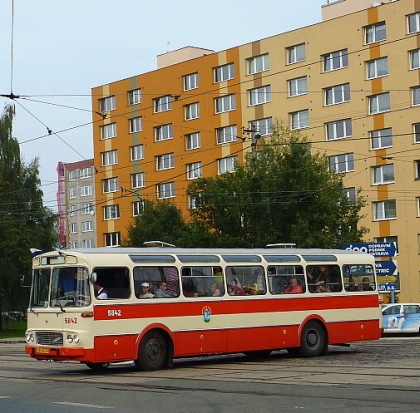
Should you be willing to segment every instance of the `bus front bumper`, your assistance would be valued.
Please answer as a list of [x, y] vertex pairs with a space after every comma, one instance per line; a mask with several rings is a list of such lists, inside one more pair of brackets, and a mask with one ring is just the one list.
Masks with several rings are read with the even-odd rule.
[[25, 352], [33, 358], [40, 359], [64, 360], [73, 359], [81, 357], [85, 354], [84, 348], [78, 347], [68, 348], [70, 347], [46, 347], [26, 345], [25, 348]]

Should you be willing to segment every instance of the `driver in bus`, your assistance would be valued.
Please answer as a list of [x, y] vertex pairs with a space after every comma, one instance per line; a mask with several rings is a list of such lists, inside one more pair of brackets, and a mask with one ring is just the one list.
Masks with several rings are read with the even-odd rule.
[[99, 282], [97, 282], [93, 284], [95, 292], [95, 297], [98, 299], [108, 299], [108, 294], [106, 290], [101, 286]]

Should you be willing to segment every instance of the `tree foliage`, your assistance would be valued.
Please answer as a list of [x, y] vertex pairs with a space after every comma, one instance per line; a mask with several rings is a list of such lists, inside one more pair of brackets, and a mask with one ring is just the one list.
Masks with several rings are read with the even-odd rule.
[[318, 153], [311, 154], [309, 141], [299, 134], [278, 126], [277, 132], [267, 141], [260, 144], [258, 153], [248, 153], [244, 165], [237, 165], [235, 174], [228, 173], [212, 178], [202, 178], [190, 184], [188, 194], [195, 199], [197, 208], [191, 210], [192, 219], [199, 222], [223, 239], [222, 244], [229, 245], [233, 242], [238, 246], [262, 247], [270, 243], [287, 242], [296, 243], [298, 247], [341, 248], [343, 243], [360, 241], [367, 230], [359, 226], [360, 212], [365, 203], [359, 191], [356, 202], [350, 200], [343, 189], [343, 175], [330, 171], [327, 157]]
[[33, 247], [47, 250], [51, 250], [56, 243], [56, 216], [52, 211], [44, 207], [42, 198], [43, 194], [40, 188], [39, 169], [39, 162], [37, 158], [27, 164], [22, 160], [18, 141], [12, 135], [12, 127], [14, 115], [14, 107], [10, 105], [6, 107], [0, 118], [0, 249], [2, 253], [0, 257], [0, 310], [6, 309], [24, 309], [28, 302], [28, 289], [23, 289], [20, 285], [20, 275], [29, 274], [31, 267], [31, 255], [29, 249]]

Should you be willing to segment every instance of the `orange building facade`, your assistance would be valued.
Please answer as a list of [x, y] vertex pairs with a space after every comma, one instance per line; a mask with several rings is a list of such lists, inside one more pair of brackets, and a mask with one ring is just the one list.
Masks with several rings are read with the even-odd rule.
[[369, 228], [367, 242], [396, 241], [398, 248], [398, 265], [402, 300], [420, 300], [420, 13], [420, 0], [385, 1], [381, 4], [360, 0], [340, 0], [323, 6], [323, 22], [215, 53], [206, 49], [186, 48], [157, 57], [159, 69], [92, 89], [94, 153], [96, 200], [97, 245], [116, 246], [122, 243], [132, 218], [142, 212], [142, 202], [170, 198], [185, 212], [193, 206], [186, 194], [188, 182], [201, 176], [208, 177], [232, 170], [235, 159], [242, 162], [247, 151], [251, 150], [251, 137], [247, 131], [254, 125], [260, 135], [270, 135], [272, 125], [277, 121], [308, 136], [312, 143], [312, 149], [329, 155], [331, 168], [344, 173], [346, 189], [351, 197], [360, 188], [367, 201], [362, 224]]

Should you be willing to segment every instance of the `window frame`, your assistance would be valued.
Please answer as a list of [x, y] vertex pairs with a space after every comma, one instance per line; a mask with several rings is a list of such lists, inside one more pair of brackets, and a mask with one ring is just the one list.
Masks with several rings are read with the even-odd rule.
[[135, 161], [139, 160], [144, 159], [144, 145], [142, 144], [138, 144], [140, 145], [134, 145], [130, 146], [130, 159], [131, 161]]
[[419, 106], [420, 104], [420, 86], [410, 87], [412, 98], [412, 106], [415, 107]]
[[145, 205], [145, 201], [143, 200], [139, 200], [141, 201], [136, 201], [132, 202], [132, 216], [135, 217], [143, 214], [144, 212]]
[[[269, 64], [269, 53], [265, 53], [260, 55], [251, 57], [247, 59], [247, 75], [251, 75], [267, 71], [270, 69]], [[261, 68], [258, 67], [260, 66]]]
[[102, 188], [103, 194], [117, 192], [119, 191], [119, 181], [118, 177], [110, 177], [112, 178], [107, 178], [102, 180]]
[[230, 63], [224, 64], [216, 67], [213, 69], [214, 73], [214, 83], [218, 83], [230, 80], [235, 78], [235, 72], [234, 63], [232, 62]]
[[159, 113], [168, 111], [172, 109], [172, 95], [166, 95], [162, 96], [153, 99], [153, 103], [154, 113]]
[[199, 79], [198, 76], [198, 72], [194, 72], [183, 76], [183, 87], [184, 91], [188, 91], [190, 90], [197, 89], [199, 86], [199, 82], [198, 84]]
[[113, 122], [108, 124], [100, 126], [100, 130], [101, 140], [104, 140], [114, 138], [117, 136], [117, 126], [116, 122]]
[[167, 123], [169, 124], [165, 124], [154, 127], [155, 142], [159, 142], [168, 140], [173, 139], [173, 124], [171, 123]]
[[143, 130], [142, 127], [142, 116], [138, 116], [129, 119], [129, 133], [133, 133], [140, 132]]
[[[352, 119], [350, 118], [329, 122], [325, 124], [326, 134], [326, 141], [333, 141], [348, 138], [352, 136]], [[343, 135], [339, 137], [339, 133], [342, 129]]]
[[234, 142], [237, 140], [237, 125], [228, 125], [218, 128], [216, 128], [216, 140], [217, 144], [223, 144], [227, 143]]
[[81, 197], [92, 196], [93, 194], [93, 186], [91, 185], [85, 185], [80, 187], [80, 195]]
[[[395, 183], [395, 171], [394, 164], [383, 164], [385, 165], [376, 166], [372, 167], [372, 184], [375, 185], [383, 185]], [[392, 174], [392, 178], [386, 178], [386, 176], [391, 176]], [[388, 169], [391, 171], [386, 171], [386, 169]]]
[[175, 187], [175, 182], [165, 182], [157, 185], [157, 193], [158, 199], [164, 199], [173, 198], [176, 196]]
[[118, 164], [118, 151], [116, 149], [107, 151], [101, 153], [101, 156], [102, 166], [109, 166]]
[[[373, 205], [373, 213], [374, 221], [380, 221], [396, 219], [397, 217], [397, 209], [396, 200], [385, 200], [383, 201], [376, 201], [372, 203]], [[396, 213], [393, 215], [388, 215], [392, 210]]]
[[[299, 111], [293, 112], [289, 114], [290, 118], [290, 129], [293, 130], [297, 130], [307, 128], [309, 127], [309, 111], [308, 109], [304, 109]], [[294, 121], [297, 120], [299, 125], [295, 126], [296, 122]], [[306, 120], [305, 124], [302, 124], [302, 120]], [[302, 119], [301, 119], [304, 114], [306, 116]], [[297, 117], [297, 119], [294, 118]]]
[[[407, 26], [408, 34], [410, 34], [420, 32], [420, 12], [416, 12], [416, 13], [409, 14], [407, 17]], [[414, 22], [414, 26], [413, 28], [413, 24]]]
[[188, 104], [184, 106], [184, 110], [185, 120], [187, 121], [196, 119], [200, 118], [200, 106], [199, 102], [193, 102], [195, 103]]
[[110, 233], [105, 233], [104, 236], [105, 246], [108, 247], [115, 247], [120, 246], [120, 241], [121, 239], [120, 232], [108, 232]]
[[135, 89], [130, 90], [127, 92], [128, 96], [128, 102], [129, 106], [131, 106], [139, 104], [142, 102], [142, 92], [141, 88], [137, 88]]
[[324, 102], [325, 106], [330, 106], [345, 103], [351, 101], [350, 90], [350, 83], [343, 83], [345, 84], [336, 85], [329, 87], [323, 89], [324, 93]]
[[249, 106], [255, 106], [271, 102], [271, 85], [267, 85], [259, 87], [248, 90]]
[[[301, 62], [306, 61], [306, 46], [305, 42], [303, 42], [286, 48], [287, 52], [287, 64], [295, 64]], [[298, 58], [300, 48], [304, 49], [303, 50], [303, 58]]]
[[144, 172], [137, 172], [130, 175], [131, 185], [132, 189], [144, 188], [145, 186], [145, 176]]
[[[288, 80], [288, 96], [290, 97], [294, 97], [304, 95], [308, 93], [307, 80], [307, 76], [302, 76], [300, 77]], [[304, 90], [302, 90], [300, 82], [300, 81], [304, 80]]]
[[174, 167], [174, 153], [172, 152], [170, 153], [163, 154], [155, 156], [156, 167], [156, 171], [161, 171], [171, 169], [175, 168]]
[[217, 159], [218, 175], [221, 175], [225, 173], [233, 173], [236, 171], [235, 166], [238, 161], [238, 157], [236, 156], [228, 156], [230, 157], [226, 157]]
[[[391, 111], [391, 109], [390, 92], [384, 92], [378, 94], [369, 96], [368, 99], [369, 111], [369, 115], [374, 115]], [[388, 106], [384, 108], [384, 102], [381, 102], [381, 97], [385, 98], [386, 96], [387, 98], [387, 102], [385, 102]], [[377, 108], [374, 112], [373, 108], [375, 107]], [[375, 103], [375, 105], [372, 104]]]
[[114, 95], [110, 95], [112, 96], [109, 96], [99, 99], [99, 111], [102, 113], [109, 112], [116, 109], [116, 96]]
[[[389, 128], [385, 128], [377, 130], [370, 131], [369, 134], [370, 140], [371, 150], [379, 150], [385, 148], [389, 148], [393, 146], [393, 140], [392, 129], [390, 126]], [[385, 141], [389, 138], [389, 142]]]
[[[323, 73], [327, 73], [332, 71], [339, 70], [345, 68], [349, 66], [348, 59], [348, 49], [343, 49], [322, 55], [323, 67]], [[336, 67], [334, 67], [334, 62], [338, 62], [339, 65]], [[331, 68], [327, 67], [331, 65]]]
[[[344, 173], [353, 172], [355, 169], [354, 162], [355, 164], [354, 157], [354, 153], [342, 153], [344, 154], [334, 155], [329, 157], [329, 163], [330, 171], [338, 173]], [[344, 168], [338, 167], [340, 168], [336, 168], [337, 165], [344, 165]], [[344, 159], [339, 159], [342, 158]]]
[[236, 95], [234, 94], [229, 94], [224, 96], [216, 97], [214, 100], [215, 109], [215, 113], [218, 114], [236, 110]]
[[[387, 37], [386, 29], [386, 25], [385, 21], [381, 21], [383, 22], [379, 22], [365, 26], [364, 29], [364, 35], [365, 45], [376, 43], [381, 41], [385, 41]], [[384, 34], [383, 38], [379, 38], [382, 30], [384, 30]], [[370, 35], [371, 39], [368, 39]]]
[[114, 204], [112, 205], [107, 205], [103, 207], [103, 217], [104, 221], [115, 220], [120, 218], [120, 211], [119, 204]]
[[[185, 136], [186, 150], [191, 150], [201, 148], [201, 133], [199, 132], [192, 132], [194, 133], [186, 134]], [[195, 143], [196, 145], [196, 146], [194, 145]]]
[[92, 232], [94, 231], [93, 226], [93, 222], [91, 221], [83, 221], [81, 224], [81, 232], [83, 233], [88, 232]]
[[[378, 78], [385, 77], [389, 75], [389, 71], [388, 58], [386, 55], [385, 57], [381, 57], [376, 59], [370, 60], [366, 62], [366, 72], [367, 80], [370, 80]], [[383, 61], [387, 62], [386, 63], [386, 72], [382, 73], [379, 73], [381, 69], [377, 66]], [[371, 68], [373, 68], [373, 76], [371, 73]]]
[[264, 118], [255, 120], [249, 122], [249, 126], [251, 130], [254, 129], [254, 131], [258, 133], [262, 136], [267, 136], [272, 134], [273, 133], [272, 122], [272, 117], [266, 117], [268, 118]]
[[420, 143], [420, 122], [418, 122], [413, 124], [413, 129], [414, 143]]
[[198, 179], [202, 177], [202, 162], [194, 162], [186, 165], [187, 171], [187, 179], [189, 180], [193, 180]]

